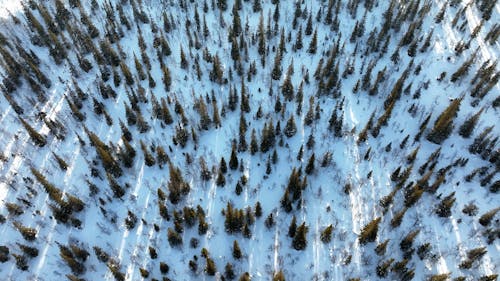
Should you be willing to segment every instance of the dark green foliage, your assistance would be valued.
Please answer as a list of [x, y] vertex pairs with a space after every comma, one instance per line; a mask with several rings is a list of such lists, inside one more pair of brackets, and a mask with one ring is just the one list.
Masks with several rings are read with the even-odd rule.
[[305, 169], [306, 174], [310, 175], [311, 174], [314, 172], [315, 166], [315, 154], [313, 153], [309, 159]]
[[331, 224], [325, 228], [321, 233], [320, 238], [323, 243], [330, 243], [332, 237], [333, 225]]
[[238, 168], [238, 160], [237, 156], [236, 147], [234, 144], [232, 147], [230, 158], [229, 165], [230, 169], [235, 170]]
[[15, 228], [19, 231], [24, 239], [28, 241], [34, 241], [36, 238], [37, 234], [37, 230], [33, 228], [27, 227], [22, 225], [20, 222], [14, 221], [13, 224]]
[[188, 194], [190, 190], [190, 186], [189, 183], [185, 182], [182, 176], [180, 169], [174, 166], [170, 162], [169, 169], [170, 179], [167, 186], [170, 193], [169, 192], [168, 198], [172, 204], [178, 204], [182, 198]]
[[234, 269], [232, 264], [228, 262], [225, 267], [224, 274], [225, 278], [229, 280], [233, 280], [235, 277]]
[[380, 216], [379, 218], [374, 219], [364, 227], [363, 228], [360, 233], [358, 237], [360, 244], [366, 244], [370, 242], [374, 242], [376, 239], [378, 231], [378, 227], [381, 220]]
[[37, 257], [39, 253], [39, 251], [37, 248], [26, 245], [21, 244], [17, 243], [16, 243], [24, 254], [28, 257], [33, 258]]
[[99, 247], [98, 246], [94, 246], [93, 249], [96, 256], [98, 260], [102, 262], [107, 263], [110, 258], [109, 254], [108, 254]]
[[40, 134], [23, 119], [21, 118], [19, 118], [19, 119], [23, 126], [27, 131], [30, 137], [36, 145], [40, 146], [41, 147], [45, 146], [47, 142], [46, 139], [46, 137]]
[[376, 269], [376, 273], [378, 277], [385, 277], [388, 275], [391, 264], [394, 262], [394, 259], [392, 258], [389, 259], [381, 262], [377, 265]]
[[456, 200], [454, 194], [455, 196], [455, 192], [452, 192], [452, 193], [441, 200], [436, 209], [436, 213], [441, 217], [447, 217], [451, 216], [451, 208]]
[[170, 246], [174, 247], [177, 246], [182, 245], [183, 241], [182, 236], [174, 230], [172, 228], [168, 228], [168, 231], [167, 236]]
[[309, 46], [307, 52], [311, 54], [315, 54], [317, 49], [317, 30], [315, 30]]
[[15, 262], [16, 266], [19, 270], [26, 271], [27, 271], [29, 267], [27, 261], [26, 257], [23, 255], [12, 254], [12, 255], [15, 259]]
[[295, 135], [297, 131], [297, 129], [294, 118], [294, 115], [292, 115], [288, 120], [284, 129], [284, 134], [289, 138]]
[[168, 273], [170, 268], [167, 263], [163, 262], [160, 262], [159, 268], [160, 266], [160, 271], [162, 274], [166, 274]]
[[468, 251], [467, 254], [467, 259], [460, 264], [459, 267], [459, 268], [464, 269], [470, 269], [475, 261], [477, 261], [481, 259], [487, 252], [486, 247], [480, 247]]
[[469, 138], [472, 134], [475, 127], [484, 109], [485, 108], [482, 108], [475, 114], [470, 117], [461, 125], [459, 129], [459, 133], [462, 137], [467, 138]]
[[482, 215], [479, 219], [479, 223], [483, 226], [488, 226], [496, 214], [500, 209], [500, 208], [495, 208]]
[[292, 241], [292, 245], [294, 249], [298, 251], [301, 250], [305, 250], [305, 249], [307, 245], [307, 240], [306, 236], [308, 231], [308, 227], [304, 224], [306, 223], [304, 221], [297, 229], [296, 233]]
[[9, 259], [9, 255], [10, 251], [8, 247], [3, 245], [1, 246], [0, 247], [0, 262], [3, 263], [7, 262]]
[[384, 256], [387, 249], [387, 245], [389, 244], [389, 239], [386, 239], [385, 241], [377, 245], [377, 247], [375, 247], [375, 253], [380, 256]]
[[461, 101], [462, 101], [463, 97], [459, 97], [461, 98], [454, 99], [450, 104], [441, 114], [436, 121], [431, 131], [427, 136], [427, 139], [432, 142], [437, 144], [441, 144], [444, 140], [448, 138], [451, 133], [453, 129], [453, 121], [459, 109]]
[[285, 276], [283, 272], [284, 271], [279, 270], [279, 271], [274, 273], [272, 281], [286, 281]]
[[238, 243], [236, 240], [235, 241], [234, 239], [232, 252], [233, 258], [238, 259], [240, 259], [242, 257], [242, 253]]
[[420, 230], [416, 230], [409, 233], [404, 237], [400, 243], [400, 249], [404, 252], [406, 252], [410, 250], [412, 246], [414, 240], [417, 235], [419, 234]]

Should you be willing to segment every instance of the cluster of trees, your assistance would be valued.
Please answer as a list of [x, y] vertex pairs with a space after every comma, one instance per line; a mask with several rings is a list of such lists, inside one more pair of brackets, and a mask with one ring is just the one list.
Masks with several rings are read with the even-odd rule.
[[[157, 189], [159, 215], [169, 223], [166, 235], [171, 246], [182, 247], [184, 227], [193, 227], [198, 220], [198, 235], [204, 235], [209, 229], [203, 209], [182, 206], [192, 187], [181, 164], [171, 161], [177, 149], [184, 154], [187, 165], [194, 165], [191, 148], [196, 151], [200, 137], [207, 131], [221, 128], [227, 117], [239, 116], [239, 137], [232, 139], [228, 164], [222, 157], [217, 168], [210, 169], [211, 163], [200, 157], [198, 164], [202, 181], [215, 181], [221, 188], [244, 167], [243, 157], [260, 153], [266, 161], [266, 175], [272, 174], [272, 165], [278, 162], [278, 146], [293, 150], [293, 139], [301, 129], [310, 130], [305, 158], [303, 144], [298, 151], [297, 161], [306, 160], [305, 168], [293, 168], [280, 201], [281, 208], [288, 214], [303, 207], [308, 178], [315, 176], [317, 161], [325, 168], [332, 160], [332, 152], [325, 152], [322, 158], [314, 151], [318, 124], [328, 122], [329, 133], [336, 138], [345, 136], [343, 81], [348, 78], [356, 81], [352, 91], [356, 95], [368, 94], [370, 100], [378, 100], [389, 74], [388, 67], [379, 63], [381, 58], [388, 57], [397, 65], [405, 52], [410, 58], [384, 100], [382, 112], [373, 111], [365, 126], [351, 132], [357, 134], [357, 146], [368, 142], [369, 134], [375, 139], [387, 125], [400, 100], [412, 92], [411, 74], [418, 76], [423, 66], [412, 60], [420, 53], [428, 53], [435, 31], [423, 34], [424, 19], [429, 16], [433, 4], [416, 0], [400, 6], [397, 0], [391, 0], [384, 12], [382, 25], [370, 27], [367, 20], [375, 5], [374, 1], [351, 1], [346, 5], [334, 0], [327, 1], [317, 10], [300, 1], [294, 3], [291, 27], [283, 25], [282, 2], [275, 0], [265, 7], [261, 1], [235, 1], [231, 8], [226, 0], [198, 3], [181, 1], [176, 5], [190, 18], [182, 24], [174, 15], [163, 12], [160, 19], [153, 19], [142, 1], [124, 1], [118, 4], [92, 2], [90, 11], [78, 0], [64, 1], [54, 0], [54, 7], [33, 1], [22, 3], [28, 36], [33, 45], [47, 49], [56, 67], [67, 67], [73, 77], [64, 98], [75, 122], [83, 127], [96, 158], [90, 161], [90, 174], [98, 181], [104, 179], [115, 199], [124, 199], [127, 191], [124, 178], [141, 158], [136, 150], [140, 147], [145, 166], [153, 168], [168, 165], [168, 184]], [[451, 136], [455, 127], [464, 139], [472, 138], [486, 107], [479, 109], [459, 126], [456, 118], [462, 102], [469, 97], [464, 95], [453, 100], [428, 129], [433, 114], [427, 114], [415, 136], [406, 135], [398, 148], [402, 150], [411, 145], [406, 162], [392, 173], [393, 190], [379, 201], [384, 213], [398, 204], [399, 192], [404, 197], [390, 221], [391, 228], [399, 228], [405, 216], [427, 191], [431, 197], [445, 183], [447, 174], [453, 167], [466, 164], [468, 159], [459, 159], [452, 165], [439, 168], [440, 149], [433, 153], [419, 169], [415, 182], [409, 182], [417, 171], [416, 165], [422, 137], [439, 146]], [[70, 124], [40, 113], [39, 120], [33, 120], [21, 101], [28, 97], [44, 104], [49, 100], [45, 92], [53, 86], [45, 71], [44, 63], [31, 48], [3, 34], [0, 30], [0, 64], [2, 68], [2, 82], [0, 89], [34, 144], [45, 150], [53, 138], [64, 141]], [[497, 61], [488, 60], [473, 74], [469, 75], [478, 60], [476, 50], [471, 52], [450, 76], [451, 83], [464, 83], [470, 75], [472, 106], [476, 107], [500, 80]], [[59, 189], [34, 167], [30, 171], [49, 197], [49, 206], [56, 220], [79, 228], [82, 224], [76, 215], [85, 209], [85, 204], [77, 196]], [[498, 192], [499, 181], [491, 182], [497, 173], [500, 157], [494, 127], [488, 127], [475, 134], [468, 151], [494, 164], [497, 169], [471, 172], [465, 179], [470, 182], [478, 173], [482, 187], [488, 185], [491, 192]], [[226, 232], [251, 237], [251, 227], [263, 212], [258, 201], [255, 207], [238, 208], [229, 203], [224, 210]], [[400, 244], [404, 259], [398, 262], [391, 258], [383, 259], [376, 267], [377, 276], [385, 277], [390, 270], [401, 280], [410, 280], [415, 271], [407, 266], [415, 249], [412, 244], [419, 231], [406, 234]], [[193, 109], [200, 119], [192, 118], [191, 108], [185, 106], [186, 98], [177, 94], [179, 79], [184, 76], [186, 80], [208, 78], [215, 87], [229, 88], [227, 99], [213, 92], [204, 94], [192, 89]], [[89, 253], [73, 244], [66, 246], [59, 245], [61, 257], [73, 272], [67, 279], [75, 280], [86, 270], [84, 265]], [[246, 86], [258, 77], [257, 71], [270, 78], [269, 95], [274, 104], [274, 112], [266, 112], [266, 107], [252, 108], [253, 87]], [[227, 28], [228, 38], [217, 38], [229, 42], [231, 62], [224, 62], [226, 54], [212, 51], [206, 43], [217, 34], [207, 22], [207, 14], [220, 13], [219, 28]], [[480, 35], [485, 22], [491, 18], [492, 0], [472, 3], [481, 13], [483, 21], [454, 48], [457, 55], [469, 48], [473, 39]], [[305, 221], [298, 226], [294, 215], [288, 230], [293, 250], [307, 249], [308, 226]], [[284, 72], [286, 60], [291, 52], [319, 56], [311, 82], [306, 65], [296, 74], [293, 58]], [[460, 31], [465, 7], [457, 7], [457, 1], [443, 4], [433, 19], [438, 24], [455, 11], [452, 27]], [[120, 140], [103, 140], [84, 125], [103, 118], [110, 130], [120, 127]], [[362, 228], [357, 240], [363, 245], [376, 241], [384, 219], [377, 217]], [[445, 219], [453, 214], [456, 199], [454, 192], [436, 200], [434, 213]], [[99, 248], [94, 248], [95, 255], [104, 262], [117, 280], [125, 279], [120, 264]], [[499, 209], [492, 209], [478, 218], [488, 240], [495, 240], [499, 233], [490, 224]], [[27, 270], [27, 261], [38, 254], [36, 247], [20, 244], [21, 254], [12, 254], [19, 269]], [[347, 38], [339, 30], [343, 9], [356, 21]], [[27, 242], [36, 241], [37, 231], [16, 221], [13, 225]], [[172, 138], [166, 138], [158, 145], [145, 134], [159, 128], [170, 130]], [[469, 268], [486, 253], [483, 249], [470, 250], [461, 268]], [[217, 271], [216, 264], [205, 248], [200, 255], [205, 259], [204, 273], [214, 276]], [[253, 31], [247, 18], [239, 17], [245, 5], [260, 18]], [[495, 23], [483, 38], [492, 45], [500, 35], [500, 27]], [[120, 41], [126, 36], [137, 38], [137, 49], [129, 54]], [[326, 99], [338, 99], [327, 121], [320, 104]], [[130, 209], [124, 219], [126, 229], [133, 229], [141, 222]], [[178, 49], [170, 46], [171, 33], [175, 30], [186, 34]], [[18, 204], [7, 202], [6, 209], [12, 217], [22, 216], [25, 210]], [[77, 81], [86, 76], [96, 76], [93, 88], [83, 91]], [[320, 241], [330, 243], [334, 225], [328, 225], [320, 232]], [[249, 185], [247, 177], [242, 175], [234, 188], [238, 196]], [[70, 167], [60, 154], [51, 152], [59, 168], [64, 171]], [[331, 46], [324, 46], [323, 29], [337, 35]], [[228, 279], [236, 278], [232, 263], [226, 263], [224, 276]], [[0, 245], [0, 262], [9, 260], [9, 248]], [[233, 244], [233, 257], [239, 261], [243, 254], [236, 240]], [[96, 184], [87, 179], [91, 196], [101, 192]], [[383, 256], [389, 240], [376, 246], [376, 253]], [[270, 229], [276, 223], [271, 212], [263, 224]], [[119, 100], [123, 101], [123, 117], [112, 106]], [[250, 55], [253, 47], [260, 58], [260, 67]], [[376, 150], [368, 147], [364, 159], [369, 161]], [[273, 280], [285, 280], [284, 272], [273, 273]], [[195, 273], [198, 267], [197, 257], [188, 263]], [[417, 247], [417, 255], [424, 257], [429, 249]], [[104, 18], [96, 27], [95, 17], [101, 11]], [[450, 277], [446, 274], [431, 276], [432, 281]], [[169, 266], [162, 262], [159, 270], [168, 274]], [[408, 112], [415, 115], [419, 106], [415, 102]], [[80, 146], [86, 147], [86, 139], [77, 134]], [[139, 272], [145, 279], [151, 274], [142, 267]], [[310, 102], [306, 112], [302, 112], [304, 98]], [[420, 85], [412, 96], [416, 101], [420, 96]], [[250, 273], [243, 273], [239, 280], [250, 280]], [[150, 248], [150, 258], [158, 257], [155, 248]], [[468, 208], [467, 214], [476, 215], [478, 210]], [[361, 5], [365, 5], [362, 17], [357, 17]], [[348, 193], [353, 186], [346, 184], [344, 190]], [[14, 24], [22, 22], [12, 14]], [[49, 128], [49, 134], [42, 130], [43, 125]], [[384, 151], [393, 149], [390, 142]], [[351, 54], [347, 44], [355, 47]], [[232, 21], [224, 22], [229, 14]], [[146, 34], [153, 35], [151, 43]], [[23, 82], [31, 91], [24, 90]]]

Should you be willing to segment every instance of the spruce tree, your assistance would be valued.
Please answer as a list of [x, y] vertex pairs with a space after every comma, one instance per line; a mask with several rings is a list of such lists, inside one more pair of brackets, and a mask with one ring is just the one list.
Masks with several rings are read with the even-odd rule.
[[363, 228], [360, 233], [358, 237], [360, 244], [366, 244], [370, 242], [374, 242], [376, 239], [378, 231], [378, 227], [381, 220], [381, 218], [379, 217], [374, 219], [369, 223], [365, 226]]
[[469, 138], [472, 134], [475, 127], [484, 109], [485, 108], [481, 108], [479, 111], [470, 117], [460, 126], [459, 131], [459, 135], [460, 135], [465, 138]]
[[288, 120], [286, 125], [284, 129], [284, 133], [288, 138], [292, 137], [296, 134], [297, 130], [296, 123], [295, 125], [294, 115], [291, 115], [291, 116]]
[[304, 221], [297, 229], [297, 231], [292, 242], [292, 245], [294, 249], [298, 251], [302, 250], [306, 250], [305, 249], [307, 245], [307, 240], [306, 236], [308, 231], [308, 227], [304, 224], [306, 223]]
[[308, 48], [307, 52], [311, 54], [315, 54], [317, 49], [317, 30], [315, 30], [312, 38]]
[[459, 109], [461, 101], [462, 101], [463, 97], [459, 97], [461, 98], [454, 99], [450, 104], [441, 114], [436, 121], [432, 129], [427, 136], [427, 139], [432, 142], [437, 144], [441, 144], [444, 140], [448, 138], [451, 133], [453, 129], [453, 122]]
[[232, 145], [232, 148], [230, 158], [229, 165], [230, 169], [235, 170], [238, 168], [238, 161], [236, 147], [235, 145]]

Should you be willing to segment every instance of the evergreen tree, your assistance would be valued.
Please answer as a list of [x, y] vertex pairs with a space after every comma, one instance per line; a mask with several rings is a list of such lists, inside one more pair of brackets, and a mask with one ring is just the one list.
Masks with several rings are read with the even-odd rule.
[[370, 242], [374, 242], [376, 239], [378, 231], [378, 227], [381, 220], [381, 218], [379, 217], [374, 219], [364, 227], [358, 237], [360, 244], [366, 244]]
[[308, 231], [308, 227], [304, 224], [306, 223], [304, 221], [297, 229], [297, 231], [292, 242], [293, 248], [298, 251], [303, 250], [306, 248], [307, 244], [307, 240], [306, 236]]
[[233, 258], [237, 259], [241, 259], [242, 255], [242, 253], [238, 243], [235, 239], [233, 243], [233, 248], [232, 252]]
[[479, 223], [483, 226], [489, 226], [489, 225], [496, 214], [500, 209], [500, 208], [496, 208], [489, 211], [482, 215], [479, 219]]
[[329, 243], [331, 240], [333, 228], [333, 225], [331, 224], [325, 228], [321, 233], [320, 238], [323, 243]]
[[463, 97], [459, 97], [461, 98], [454, 99], [450, 104], [441, 114], [436, 121], [431, 131], [427, 136], [427, 139], [432, 142], [437, 144], [441, 144], [451, 133], [453, 129], [453, 121], [459, 109], [461, 101], [462, 101]]
[[292, 218], [290, 225], [288, 229], [288, 236], [292, 238], [295, 237], [295, 236], [297, 229], [296, 219], [295, 214]]
[[41, 147], [45, 146], [47, 142], [46, 139], [46, 137], [37, 132], [34, 128], [29, 125], [24, 119], [20, 118], [19, 119], [23, 126], [27, 131], [30, 137], [36, 145], [40, 146]]
[[306, 174], [310, 175], [311, 174], [314, 172], [315, 166], [315, 154], [313, 153], [309, 159], [307, 165], [305, 169]]
[[294, 115], [291, 115], [291, 116], [288, 120], [286, 125], [284, 129], [284, 134], [289, 138], [295, 135], [297, 131], [297, 129], [294, 118]]
[[455, 192], [452, 192], [452, 193], [441, 200], [436, 209], [436, 213], [441, 217], [447, 217], [451, 216], [451, 208], [456, 200], [454, 194], [455, 196]]
[[294, 47], [295, 50], [301, 50], [303, 47], [302, 30], [302, 26], [300, 26], [297, 35]]
[[317, 49], [317, 30], [315, 30], [309, 46], [307, 52], [311, 54], [315, 54]]
[[238, 167], [238, 161], [236, 147], [234, 144], [232, 147], [230, 159], [229, 163], [229, 167], [233, 170], [236, 170]]
[[481, 108], [479, 111], [470, 117], [461, 125], [459, 129], [459, 133], [462, 137], [467, 138], [469, 138], [473, 132], [474, 129], [484, 109], [485, 108]]

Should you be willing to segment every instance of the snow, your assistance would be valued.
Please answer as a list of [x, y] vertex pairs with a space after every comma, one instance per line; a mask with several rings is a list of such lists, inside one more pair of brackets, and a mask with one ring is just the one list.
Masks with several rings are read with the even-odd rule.
[[[258, 70], [251, 83], [244, 79], [253, 112], [245, 115], [249, 127], [246, 134], [248, 145], [253, 127], [260, 138], [265, 121], [280, 120], [282, 130], [290, 115], [295, 114], [296, 103], [280, 101], [286, 106], [283, 116], [274, 113], [274, 105], [289, 64], [294, 61], [293, 85], [296, 91], [303, 78], [304, 70], [308, 70], [311, 83], [305, 85], [301, 116], [295, 115], [298, 132], [291, 138], [284, 137], [285, 146], [276, 146], [279, 161], [265, 177], [266, 162], [270, 153], [239, 153], [244, 165], [244, 172], [228, 170], [225, 187], [217, 187], [214, 175], [208, 183], [201, 180], [198, 159], [204, 157], [210, 169], [217, 166], [222, 156], [229, 161], [232, 138], [238, 139], [239, 111], [227, 111], [221, 128], [211, 127], [209, 131], [196, 130], [199, 140], [196, 149], [191, 139], [185, 149], [172, 145], [173, 127], [179, 122], [171, 104], [170, 110], [176, 122], [163, 128], [159, 121], [149, 119], [152, 110], [149, 104], [138, 104], [152, 129], [142, 135], [131, 125], [137, 155], [133, 167], [125, 170], [118, 183], [129, 186], [122, 200], [113, 199], [103, 172], [100, 179], [90, 177], [90, 168], [96, 156], [86, 137], [81, 123], [76, 122], [63, 98], [72, 89], [68, 64], [57, 66], [51, 61], [46, 49], [30, 45], [28, 33], [9, 22], [0, 31], [16, 36], [40, 56], [45, 73], [51, 72], [52, 87], [46, 91], [48, 101], [30, 106], [26, 98], [31, 92], [26, 83], [19, 89], [17, 99], [27, 111], [23, 116], [39, 132], [49, 136], [50, 144], [41, 149], [33, 145], [15, 113], [2, 96], [0, 105], [1, 151], [8, 160], [0, 162], [0, 212], [9, 220], [0, 226], [0, 245], [8, 245], [12, 252], [19, 253], [16, 242], [26, 243], [10, 221], [17, 220], [39, 231], [35, 245], [41, 250], [39, 256], [29, 261], [30, 269], [27, 273], [17, 269], [13, 259], [0, 265], [0, 280], [53, 280], [71, 272], [59, 255], [58, 243], [64, 245], [77, 240], [92, 254], [85, 263], [88, 272], [81, 276], [87, 280], [114, 280], [104, 263], [98, 261], [91, 247], [98, 246], [118, 260], [128, 280], [145, 280], [140, 275], [139, 268], [148, 268], [151, 277], [160, 278], [159, 261], [166, 261], [171, 268], [167, 276], [173, 280], [214, 280], [203, 273], [204, 261], [200, 257], [197, 275], [190, 272], [186, 263], [206, 247], [222, 275], [226, 262], [231, 262], [238, 276], [248, 271], [254, 280], [269, 280], [274, 272], [283, 270], [288, 280], [345, 280], [353, 276], [366, 280], [378, 280], [373, 272], [378, 262], [393, 257], [397, 262], [403, 258], [398, 242], [408, 233], [417, 228], [422, 230], [414, 242], [414, 247], [430, 241], [436, 259], [422, 261], [414, 254], [408, 266], [415, 269], [415, 280], [423, 280], [431, 274], [452, 272], [452, 277], [463, 275], [476, 278], [483, 275], [498, 273], [500, 245], [498, 239], [488, 246], [482, 234], [485, 228], [476, 221], [480, 215], [498, 206], [499, 196], [480, 186], [477, 177], [470, 183], [462, 179], [477, 167], [492, 165], [467, 151], [473, 139], [462, 139], [456, 131], [444, 142], [436, 171], [464, 156], [470, 159], [464, 168], [452, 169], [436, 195], [425, 193], [414, 207], [408, 209], [400, 227], [394, 229], [389, 225], [394, 213], [401, 210], [404, 198], [403, 191], [397, 192], [393, 205], [385, 215], [378, 201], [394, 189], [389, 175], [400, 165], [405, 168], [406, 155], [421, 145], [409, 182], [420, 179], [417, 170], [438, 147], [422, 138], [420, 143], [413, 143], [413, 138], [429, 111], [433, 113], [428, 129], [452, 99], [470, 91], [469, 80], [484, 61], [497, 59], [500, 50], [498, 41], [493, 46], [483, 41], [485, 34], [500, 16], [500, 3], [468, 50], [456, 57], [454, 47], [465, 36], [450, 24], [458, 8], [448, 6], [443, 23], [436, 24], [433, 18], [446, 1], [433, 1], [431, 11], [422, 25], [424, 39], [432, 27], [435, 33], [427, 54], [418, 52], [413, 65], [422, 64], [421, 75], [410, 75], [403, 87], [413, 83], [410, 94], [403, 94], [397, 103], [387, 126], [383, 127], [378, 138], [369, 137], [366, 143], [357, 145], [357, 137], [372, 112], [376, 111], [375, 122], [383, 112], [383, 102], [411, 60], [406, 54], [407, 47], [401, 47], [399, 64], [395, 64], [389, 59], [409, 23], [404, 23], [389, 45], [388, 52], [377, 61], [370, 81], [386, 66], [388, 75], [374, 98], [364, 91], [353, 93], [352, 89], [374, 56], [361, 57], [368, 34], [375, 27], [379, 28], [388, 3], [380, 0], [369, 15], [356, 57], [355, 73], [342, 80], [340, 91], [345, 99], [343, 113], [343, 136], [337, 139], [327, 129], [330, 116], [340, 98], [315, 97], [322, 110], [320, 120], [307, 127], [303, 121], [309, 105], [309, 97], [316, 95], [317, 84], [312, 75], [323, 53], [329, 50], [340, 36], [345, 45], [340, 55], [340, 76], [355, 47], [349, 40], [355, 21], [363, 16], [365, 9], [361, 4], [354, 19], [342, 3], [340, 33], [334, 32], [318, 23], [318, 51], [316, 55], [306, 53], [311, 36], [303, 36], [304, 49], [296, 54], [292, 49], [296, 34], [291, 25], [295, 4], [290, 1], [281, 1], [280, 25], [293, 32], [282, 62], [283, 74], [279, 82], [270, 80], [270, 74], [279, 40], [279, 32], [267, 41], [270, 49], [264, 69], [250, 36], [256, 33], [260, 15], [246, 1], [240, 15], [243, 27], [248, 17], [249, 32], [244, 35], [249, 47], [245, 70], [254, 59]], [[194, 4], [188, 2], [186, 11], [168, 1], [143, 1], [160, 29], [163, 9], [175, 16], [176, 29], [166, 35], [173, 54], [164, 60], [172, 73], [172, 90], [167, 93], [163, 88], [161, 69], [152, 43], [155, 35], [147, 24], [140, 24], [152, 66], [151, 73], [157, 85], [152, 91], [158, 98], [179, 98], [191, 126], [198, 123], [199, 117], [193, 107], [194, 99], [214, 92], [220, 110], [233, 84], [240, 93], [241, 78], [233, 71], [233, 81], [228, 85], [217, 85], [207, 79], [211, 66], [202, 60], [202, 50], [189, 49], [184, 22], [194, 14]], [[183, 229], [184, 245], [179, 249], [169, 247], [166, 232], [174, 223], [162, 219], [158, 212], [157, 187], [167, 192], [168, 168], [145, 166], [139, 140], [163, 146], [174, 164], [182, 169], [184, 179], [190, 183], [191, 191], [183, 204], [194, 208], [199, 204], [205, 211], [210, 228], [204, 237], [198, 235], [196, 227]], [[85, 126], [105, 143], [122, 144], [118, 120], [125, 120], [123, 102], [129, 104], [124, 83], [115, 88], [118, 98], [102, 100], [95, 85], [99, 72], [91, 55], [87, 57], [95, 65], [89, 74], [81, 71], [78, 81], [80, 88], [104, 103], [115, 124], [110, 127], [92, 111], [92, 102], [83, 105], [86, 116]], [[32, 177], [30, 169], [33, 165], [62, 191], [76, 196], [86, 203], [84, 212], [76, 216], [84, 222], [81, 229], [57, 223], [48, 205], [49, 198], [38, 184], [33, 185], [38, 194], [31, 194], [23, 177]], [[280, 208], [280, 200], [293, 167], [304, 167], [314, 150], [316, 157], [316, 171], [309, 177], [302, 208], [289, 214]], [[263, 215], [252, 227], [252, 239], [226, 234], [221, 211], [229, 201], [237, 208], [253, 207], [258, 200], [263, 206]], [[219, 12], [210, 10], [206, 17], [211, 36], [199, 39], [213, 55], [218, 54], [223, 62], [225, 77], [232, 64], [227, 29], [220, 28]], [[476, 107], [471, 106], [472, 98], [467, 94], [455, 121], [456, 127], [481, 107], [486, 107], [474, 135], [500, 120], [498, 109], [491, 107], [491, 102], [500, 92], [497, 84]], [[375, 242], [361, 246], [357, 238], [363, 227], [376, 217], [382, 217], [377, 242], [390, 238], [387, 252], [382, 258], [374, 255]], [[307, 248], [302, 253], [293, 249], [287, 230], [293, 214], [299, 226], [304, 220], [309, 227]], [[127, 55], [126, 64], [134, 71], [133, 54], [139, 55], [136, 26], [129, 32], [122, 26], [126, 36], [120, 40], [120, 46]], [[64, 142], [50, 137], [49, 128], [34, 116], [41, 111], [65, 124], [68, 133]], [[449, 83], [449, 77], [477, 48], [480, 52], [466, 79], [459, 83]], [[439, 201], [438, 194], [445, 196], [456, 191], [456, 200], [450, 218], [438, 218], [433, 211]], [[489, 251], [471, 271], [458, 269], [468, 250], [484, 246]], [[17, 202], [18, 198], [27, 198], [34, 205], [18, 218], [9, 216], [5, 207], [6, 202]], [[468, 33], [481, 22], [479, 10], [463, 2]], [[0, 18], [8, 19], [8, 12], [20, 13], [19, 1], [0, 0]], [[103, 36], [106, 15], [90, 13], [90, 3], [82, 2]], [[468, 217], [460, 211], [471, 200], [479, 206], [478, 216]], [[123, 223], [129, 209], [139, 218], [136, 228], [128, 230]], [[334, 227], [332, 241], [328, 244], [321, 243], [320, 232], [331, 223]], [[231, 253], [233, 240], [238, 240], [244, 256], [241, 262], [233, 260]], [[242, 174], [250, 179], [240, 196], [235, 195], [234, 188]], [[51, 152], [56, 152], [68, 162], [68, 169], [61, 172]], [[275, 8], [269, 1], [263, 1], [264, 26]], [[320, 6], [325, 10], [327, 2], [302, 4], [315, 16]], [[321, 168], [319, 162], [325, 152], [333, 152], [332, 165]], [[197, 54], [204, 74], [200, 82], [192, 68]], [[189, 59], [189, 71], [180, 68], [180, 52], [181, 46]], [[100, 194], [91, 197], [86, 184], [87, 179], [99, 187]], [[304, 146], [311, 132], [315, 134], [316, 144], [312, 152]], [[271, 212], [277, 225], [268, 230], [263, 222]], [[223, 14], [226, 27], [232, 23], [231, 4]], [[156, 247], [159, 257], [155, 260], [149, 259], [148, 246]], [[188, 242], [194, 236], [201, 241], [197, 249], [191, 249]], [[260, 104], [266, 116], [257, 120], [255, 113]], [[305, 147], [302, 161], [295, 160], [301, 144]], [[414, 116], [407, 111], [414, 102], [419, 108]], [[410, 137], [404, 149], [398, 146], [408, 133]], [[421, 89], [421, 98], [416, 100], [411, 97], [416, 89]], [[349, 195], [343, 192], [346, 182], [353, 186]], [[126, 15], [132, 16], [131, 5], [123, 5]], [[182, 209], [182, 205], [176, 207], [168, 202], [169, 212]], [[448, 76], [441, 82], [435, 79], [444, 71]], [[86, 146], [79, 145], [77, 134], [87, 142]], [[189, 152], [194, 162], [188, 165], [185, 156]], [[392, 143], [392, 152], [385, 153], [387, 143]], [[69, 56], [78, 69], [75, 53]], [[370, 147], [370, 160], [362, 159]], [[149, 92], [147, 81], [140, 81], [142, 86]], [[202, 18], [203, 14], [201, 1], [197, 7]], [[159, 233], [154, 230], [153, 223], [160, 227]], [[273, 96], [267, 95], [272, 84]], [[344, 263], [350, 254], [353, 261]], [[298, 22], [305, 27], [306, 19]], [[500, 179], [498, 173], [491, 182]], [[108, 211], [105, 216], [100, 207]]]

